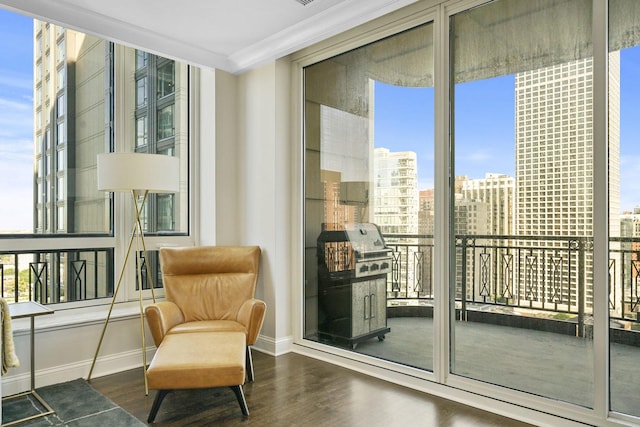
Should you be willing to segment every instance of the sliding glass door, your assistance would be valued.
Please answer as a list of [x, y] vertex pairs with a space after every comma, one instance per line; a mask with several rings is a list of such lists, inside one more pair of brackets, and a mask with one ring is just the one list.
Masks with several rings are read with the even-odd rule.
[[305, 338], [426, 370], [433, 370], [433, 304], [434, 298], [433, 265], [434, 190], [433, 181], [433, 108], [434, 102], [433, 75], [432, 24], [425, 24], [306, 67], [304, 71], [305, 111]]
[[639, 417], [640, 378], [636, 368], [640, 350], [640, 207], [637, 145], [640, 138], [640, 1], [608, 0], [608, 8], [599, 0], [438, 1], [421, 11], [434, 22], [402, 26], [413, 8], [361, 30], [368, 42], [377, 29], [388, 36], [332, 56], [325, 52], [345, 43], [353, 48], [352, 33], [302, 57], [304, 82], [304, 339], [310, 346], [361, 361], [376, 357], [375, 365], [405, 373], [476, 393], [496, 392], [502, 400], [587, 423], [602, 424], [611, 414], [623, 420]]
[[609, 0], [609, 64], [608, 99], [610, 110], [608, 131], [609, 139], [609, 158], [608, 165], [610, 214], [609, 225], [610, 240], [609, 269], [609, 306], [610, 402], [612, 411], [640, 417], [640, 405], [637, 398], [640, 394], [640, 377], [637, 367], [640, 356], [640, 266], [640, 177], [636, 161], [640, 159], [640, 122], [639, 118], [640, 100], [640, 2], [620, 0]]
[[452, 227], [451, 250], [454, 266], [450, 280], [451, 332], [451, 372], [465, 377], [587, 407], [594, 405], [593, 343], [590, 324], [593, 305], [592, 239], [593, 233], [593, 64], [591, 36], [591, 0], [525, 2], [518, 0], [499, 0], [456, 14], [450, 17], [450, 44], [451, 66], [453, 186], [450, 211]]

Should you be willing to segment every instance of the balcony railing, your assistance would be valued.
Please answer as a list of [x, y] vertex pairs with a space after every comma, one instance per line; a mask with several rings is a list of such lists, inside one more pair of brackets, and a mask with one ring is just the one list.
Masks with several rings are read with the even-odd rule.
[[[495, 310], [529, 310], [558, 318], [575, 318], [581, 334], [592, 311], [593, 298], [592, 253], [593, 239], [581, 237], [457, 235], [455, 251], [455, 300], [461, 314], [465, 318], [469, 309], [480, 305]], [[46, 304], [87, 300], [113, 296], [114, 253], [112, 248], [24, 251], [0, 251], [0, 283], [3, 298], [14, 301], [33, 300]], [[434, 294], [433, 271], [433, 235], [385, 234], [385, 241], [392, 251], [392, 269], [387, 282], [387, 295], [390, 303], [406, 300], [432, 305]], [[638, 324], [640, 319], [640, 238], [610, 238], [609, 301], [610, 318], [623, 324]], [[150, 253], [152, 270], [156, 272], [155, 287], [161, 287], [156, 253]], [[145, 282], [142, 289], [149, 288]]]
[[[528, 311], [536, 315], [560, 319], [574, 319], [577, 324], [578, 335], [583, 335], [593, 307], [593, 239], [583, 237], [477, 235], [457, 235], [455, 239], [455, 301], [461, 317], [466, 318], [469, 309], [481, 307], [500, 312]], [[392, 270], [388, 277], [387, 292], [389, 303], [394, 304], [402, 299], [431, 305], [434, 297], [433, 268], [433, 235], [385, 234], [386, 243], [392, 250]], [[638, 323], [640, 316], [640, 238], [611, 238], [609, 268], [609, 307], [611, 320], [627, 325]]]
[[7, 300], [16, 302], [20, 301], [31, 300], [46, 304], [80, 301], [113, 296], [113, 266], [114, 252], [113, 248], [83, 248], [82, 249], [7, 251], [0, 252], [0, 281], [2, 296]]
[[[52, 304], [81, 301], [112, 297], [114, 289], [114, 248], [83, 248], [83, 249], [6, 251], [0, 251], [0, 285], [3, 298], [14, 302], [31, 300], [46, 304]], [[150, 284], [147, 268], [154, 272], [153, 280], [154, 288], [162, 288], [157, 251], [148, 251], [149, 260], [145, 259], [144, 252], [140, 253], [143, 289], [150, 289]], [[137, 262], [132, 255], [130, 262]], [[136, 274], [136, 287], [138, 279]]]

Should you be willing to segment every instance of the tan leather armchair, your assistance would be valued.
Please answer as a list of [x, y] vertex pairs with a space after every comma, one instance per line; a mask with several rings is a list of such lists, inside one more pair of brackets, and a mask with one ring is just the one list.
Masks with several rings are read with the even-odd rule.
[[249, 381], [253, 381], [254, 377], [251, 348], [257, 340], [264, 320], [266, 305], [263, 301], [254, 298], [259, 267], [261, 250], [258, 246], [199, 246], [201, 247], [161, 248], [159, 253], [166, 300], [147, 306], [145, 310], [146, 318], [156, 346], [159, 346], [166, 335], [197, 332], [244, 332], [246, 337], [246, 366]]

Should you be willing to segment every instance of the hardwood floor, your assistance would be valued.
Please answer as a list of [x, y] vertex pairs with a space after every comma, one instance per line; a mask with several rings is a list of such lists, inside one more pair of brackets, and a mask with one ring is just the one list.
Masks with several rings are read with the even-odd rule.
[[[227, 388], [200, 390], [176, 391], [168, 394], [161, 406], [153, 425], [178, 427], [223, 425], [288, 426], [445, 426], [500, 426], [519, 427], [527, 424], [390, 383], [321, 361], [292, 353], [276, 357], [253, 351], [256, 382], [245, 384], [244, 390], [250, 413], [249, 418], [243, 419], [238, 403], [231, 389]], [[91, 380], [92, 386], [145, 423], [156, 392], [151, 390], [148, 397], [144, 395], [144, 382], [141, 370], [133, 370]]]

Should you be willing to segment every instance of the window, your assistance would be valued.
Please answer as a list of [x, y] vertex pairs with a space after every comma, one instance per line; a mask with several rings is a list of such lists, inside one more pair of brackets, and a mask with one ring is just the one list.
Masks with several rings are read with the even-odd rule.
[[147, 115], [136, 118], [136, 148], [139, 147], [145, 146], [148, 144], [147, 129], [148, 128], [147, 121]]
[[[421, 350], [409, 355], [401, 342], [379, 344], [405, 319], [387, 318], [398, 307], [417, 301], [425, 305], [433, 305], [432, 249], [433, 245], [433, 211], [427, 207], [433, 205], [433, 154], [433, 92], [432, 24], [425, 24], [305, 67], [305, 217], [305, 339], [346, 348], [425, 370], [433, 370], [431, 351], [428, 343], [432, 336], [431, 321], [426, 310], [417, 307], [414, 326], [419, 330], [414, 345]], [[380, 250], [381, 259], [366, 261], [367, 254]], [[412, 136], [398, 139], [397, 134]], [[395, 350], [385, 354], [384, 348]]]
[[[451, 63], [453, 135], [452, 144], [454, 174], [476, 180], [489, 180], [496, 172], [510, 177], [511, 182], [502, 189], [509, 201], [494, 207], [493, 212], [476, 219], [461, 215], [461, 206], [480, 202], [497, 203], [491, 192], [473, 198], [462, 188], [451, 201], [451, 220], [454, 224], [476, 222], [477, 226], [465, 232], [460, 226], [450, 240], [456, 251], [455, 265], [456, 279], [450, 283], [450, 311], [461, 310], [451, 325], [451, 373], [591, 408], [594, 399], [593, 370], [581, 369], [579, 393], [550, 388], [534, 380], [547, 366], [538, 356], [533, 342], [518, 344], [511, 337], [518, 328], [527, 328], [521, 320], [527, 317], [552, 318], [559, 312], [577, 321], [576, 334], [586, 339], [580, 349], [572, 353], [574, 362], [587, 367], [593, 358], [593, 346], [583, 319], [593, 311], [593, 301], [580, 304], [593, 287], [593, 256], [585, 239], [593, 237], [592, 210], [592, 158], [584, 153], [578, 155], [586, 165], [575, 175], [576, 181], [561, 186], [569, 175], [569, 160], [575, 160], [567, 148], [593, 147], [593, 139], [586, 136], [570, 141], [569, 128], [591, 129], [592, 122], [577, 123], [577, 113], [588, 114], [593, 106], [586, 102], [577, 102], [568, 89], [582, 78], [592, 87], [593, 76], [586, 64], [591, 64], [591, 0], [544, 2], [533, 8], [530, 3], [498, 0], [453, 15], [450, 19], [450, 47]], [[509, 316], [480, 343], [475, 343], [473, 352], [467, 351], [470, 341], [468, 316], [476, 316], [466, 310], [483, 311], [482, 303], [506, 308], [517, 316]], [[474, 363], [508, 342], [526, 350], [518, 362], [534, 368], [532, 377], [505, 362], [500, 374], [483, 370]], [[561, 357], [572, 344], [573, 337], [560, 338], [559, 334], [546, 332], [548, 339], [558, 339], [558, 345], [546, 351]], [[513, 127], [517, 117], [531, 118], [526, 127]], [[558, 28], [570, 28], [575, 37], [563, 37]], [[490, 226], [497, 222], [496, 214], [508, 217], [497, 227]], [[529, 192], [533, 185], [541, 185], [545, 191]], [[527, 157], [545, 160], [536, 163], [524, 162]], [[577, 195], [576, 199], [568, 201], [568, 194]], [[556, 20], [563, 15], [562, 25]]]
[[138, 50], [136, 50], [136, 70], [138, 70], [146, 67], [149, 56], [150, 55], [146, 52]]
[[59, 118], [64, 116], [65, 115], [66, 105], [65, 99], [65, 94], [60, 94], [57, 99], [56, 110], [56, 118]]
[[[116, 204], [111, 202], [118, 197], [96, 189], [96, 154], [105, 150], [124, 151], [139, 150], [180, 157], [182, 193], [152, 197], [145, 213], [148, 249], [152, 251], [160, 241], [187, 244], [193, 241], [189, 234], [189, 112], [188, 108], [190, 69], [187, 65], [111, 43], [102, 39], [51, 24], [48, 31], [33, 31], [44, 27], [21, 15], [0, 10], [9, 19], [16, 22], [11, 27], [14, 33], [0, 37], [0, 43], [18, 43], [18, 55], [11, 65], [22, 71], [22, 76], [0, 82], [0, 98], [12, 97], [11, 138], [0, 140], [0, 150], [11, 155], [0, 158], [0, 180], [14, 183], [9, 190], [0, 192], [0, 205], [11, 209], [0, 209], [0, 284], [3, 296], [10, 300], [35, 299], [47, 304], [64, 303], [72, 307], [86, 300], [111, 297], [113, 290], [116, 261], [123, 258], [127, 248], [121, 247], [117, 236], [129, 233], [132, 223], [132, 208], [126, 197]], [[88, 274], [82, 282], [73, 281], [78, 289], [66, 289], [71, 269], [67, 263], [85, 263]], [[51, 273], [45, 282], [36, 284], [27, 272], [33, 262], [44, 263]], [[7, 88], [5, 81], [40, 80], [43, 72], [47, 74], [44, 84], [23, 84]], [[134, 297], [135, 274], [132, 268], [126, 277]], [[10, 268], [22, 271], [17, 281], [5, 273]], [[3, 62], [0, 66], [0, 76], [12, 72]], [[120, 292], [119, 297], [126, 301], [129, 292]], [[125, 64], [122, 69], [115, 70], [114, 62]], [[128, 118], [131, 122], [114, 120], [115, 116]], [[34, 86], [36, 96], [29, 102]], [[49, 64], [49, 53], [56, 63]], [[73, 257], [65, 256], [70, 251], [75, 252]], [[50, 83], [50, 72], [56, 81]], [[50, 46], [47, 50], [37, 47]]]
[[57, 90], [62, 90], [65, 86], [65, 82], [66, 70], [65, 65], [62, 65], [57, 71]]
[[147, 103], [147, 98], [148, 94], [147, 87], [147, 77], [142, 77], [136, 80], [136, 107], [144, 107]]
[[[177, 103], [177, 100], [185, 98], [178, 96], [187, 90], [186, 82], [188, 66], [150, 54], [136, 51], [135, 55], [137, 68], [135, 72], [136, 84], [135, 133], [135, 151], [140, 152], [170, 155], [186, 155], [178, 150], [185, 146], [176, 134], [187, 134], [186, 124], [179, 121], [176, 112], [179, 108], [186, 112], [186, 105]], [[186, 206], [173, 196], [150, 194], [145, 207], [145, 232], [159, 233], [186, 232], [186, 224], [183, 219], [187, 214]]]
[[158, 126], [157, 131], [158, 139], [165, 139], [174, 136], [174, 105], [167, 105], [158, 110], [158, 116], [157, 120]]
[[65, 41], [66, 40], [62, 39], [57, 43], [56, 56], [56, 60], [58, 64], [62, 63], [64, 62], [66, 58]]
[[56, 131], [57, 138], [56, 143], [59, 145], [65, 144], [67, 135], [65, 128], [65, 123], [64, 121], [57, 123], [57, 133]]
[[158, 75], [157, 96], [159, 99], [174, 93], [175, 80], [174, 77], [174, 63], [172, 60], [158, 66]]

